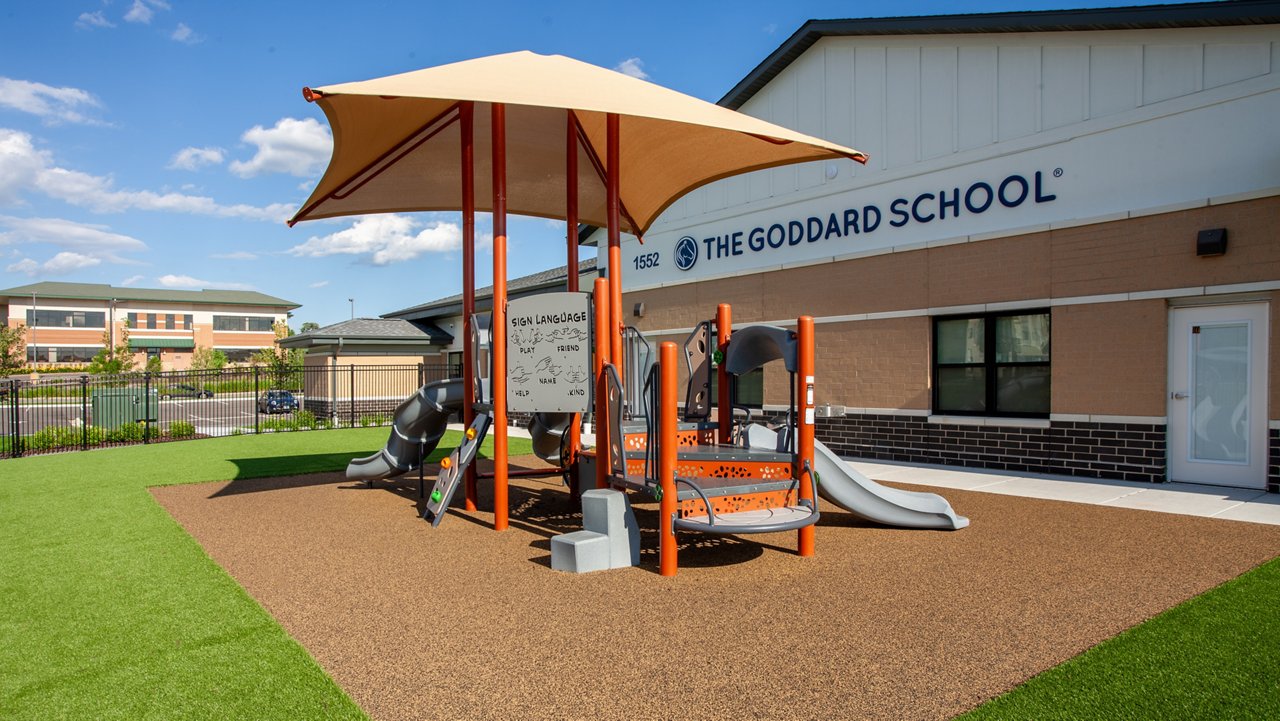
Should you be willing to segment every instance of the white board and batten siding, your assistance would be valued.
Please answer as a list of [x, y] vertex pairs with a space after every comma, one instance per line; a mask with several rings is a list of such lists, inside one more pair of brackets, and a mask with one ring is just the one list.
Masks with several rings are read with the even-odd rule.
[[[784, 265], [1047, 225], [1280, 188], [1280, 31], [1274, 25], [1219, 28], [876, 37], [823, 37], [742, 105], [742, 112], [868, 152], [872, 161], [863, 167], [845, 159], [765, 170], [719, 181], [689, 193], [661, 215], [641, 246], [629, 238], [624, 244], [624, 284], [630, 290], [743, 272], [764, 272]], [[1023, 184], [1038, 187], [1017, 204], [994, 202], [982, 213], [967, 212], [964, 203], [939, 210], [937, 195], [983, 183], [995, 188], [1012, 175], [1023, 179], [1008, 187], [1008, 199], [1017, 200]], [[834, 215], [842, 232], [829, 228], [817, 239], [754, 250], [745, 246], [753, 229], [817, 219], [827, 225]], [[875, 205], [881, 218], [872, 232], [851, 233], [844, 211]], [[695, 266], [682, 271], [672, 263], [675, 244], [686, 235], [696, 241], [701, 252]], [[915, 214], [900, 225], [891, 225], [890, 206], [901, 198]], [[742, 233], [727, 254], [706, 239]], [[656, 266], [636, 261], [637, 255], [658, 253]]]

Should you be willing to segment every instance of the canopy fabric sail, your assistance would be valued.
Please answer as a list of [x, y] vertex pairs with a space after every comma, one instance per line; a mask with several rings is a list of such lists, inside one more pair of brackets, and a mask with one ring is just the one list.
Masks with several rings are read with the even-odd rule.
[[[603, 227], [607, 221], [605, 182], [607, 115], [620, 116], [621, 230], [642, 235], [665, 208], [685, 193], [714, 180], [749, 171], [814, 160], [846, 158], [865, 163], [865, 154], [628, 76], [565, 57], [523, 51], [455, 63], [372, 80], [327, 86], [303, 92], [322, 107], [333, 129], [334, 149], [330, 164], [309, 200], [289, 222], [368, 213], [458, 210], [462, 207], [458, 103], [475, 103], [475, 161], [478, 168], [490, 167], [490, 103], [506, 104], [508, 212], [557, 219], [565, 218], [567, 118], [578, 127], [578, 220]], [[487, 173], [476, 173], [476, 210], [491, 211], [491, 179]]]

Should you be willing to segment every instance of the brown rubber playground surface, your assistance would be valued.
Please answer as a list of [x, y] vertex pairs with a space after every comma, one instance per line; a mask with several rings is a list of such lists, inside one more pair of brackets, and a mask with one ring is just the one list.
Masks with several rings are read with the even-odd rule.
[[814, 559], [794, 556], [795, 533], [722, 539], [685, 536], [679, 576], [669, 580], [656, 574], [656, 503], [636, 506], [646, 545], [641, 567], [579, 576], [549, 570], [549, 537], [579, 528], [559, 479], [512, 481], [511, 528], [502, 534], [490, 531], [491, 514], [452, 512], [436, 530], [418, 518], [416, 481], [369, 490], [333, 474], [154, 488], [154, 496], [311, 654], [374, 719], [656, 719], [947, 718], [963, 712], [1117, 633], [1280, 554], [1280, 527], [952, 490], [943, 493], [973, 525], [957, 533], [876, 528], [826, 504]]

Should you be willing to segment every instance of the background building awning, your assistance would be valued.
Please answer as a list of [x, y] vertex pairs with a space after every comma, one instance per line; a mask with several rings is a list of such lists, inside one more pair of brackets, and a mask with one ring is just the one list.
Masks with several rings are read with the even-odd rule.
[[156, 348], [187, 349], [193, 349], [195, 345], [193, 338], [142, 338], [130, 337], [129, 344], [131, 349]]

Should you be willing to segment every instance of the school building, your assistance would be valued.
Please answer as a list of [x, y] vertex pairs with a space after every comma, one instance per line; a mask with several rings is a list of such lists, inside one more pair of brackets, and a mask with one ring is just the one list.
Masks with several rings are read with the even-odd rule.
[[187, 370], [196, 346], [222, 350], [232, 363], [248, 361], [253, 352], [275, 345], [274, 324], [285, 321], [298, 304], [254, 291], [148, 289], [84, 283], [42, 282], [0, 290], [0, 313], [10, 327], [26, 326], [27, 363], [36, 368], [87, 364], [104, 346], [104, 341], [117, 346], [127, 326], [129, 345], [139, 369], [151, 357], [159, 357], [164, 370]]
[[[734, 323], [793, 324], [800, 314], [816, 318], [818, 438], [844, 456], [1157, 482], [1171, 480], [1280, 490], [1280, 312], [1280, 61], [1280, 2], [1245, 1], [1086, 10], [807, 22], [724, 96], [721, 105], [867, 152], [870, 162], [834, 161], [771, 169], [715, 182], [686, 195], [669, 208], [641, 242], [629, 237], [622, 245], [624, 308], [647, 339], [680, 341], [720, 303], [731, 303]], [[788, 400], [785, 371], [771, 371], [763, 378], [763, 408], [782, 409]], [[582, 237], [602, 248], [604, 231], [588, 228]]]

